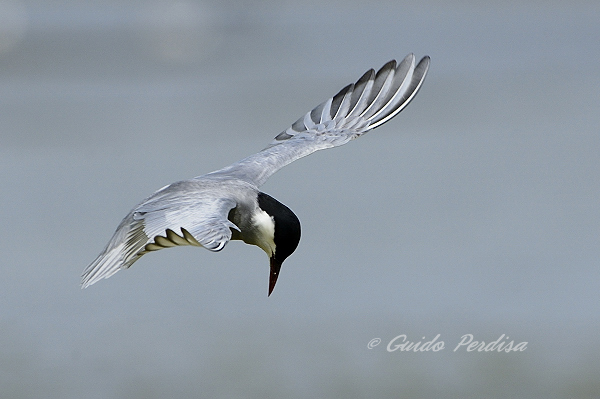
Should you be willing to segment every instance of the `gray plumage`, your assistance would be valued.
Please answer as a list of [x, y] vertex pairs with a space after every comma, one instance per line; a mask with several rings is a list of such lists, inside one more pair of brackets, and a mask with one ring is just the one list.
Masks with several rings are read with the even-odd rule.
[[[257, 219], [264, 213], [258, 204], [259, 187], [274, 173], [286, 165], [315, 151], [342, 145], [393, 118], [412, 100], [422, 85], [429, 66], [429, 57], [423, 57], [415, 67], [415, 57], [411, 53], [399, 64], [391, 60], [377, 72], [369, 70], [355, 83], [347, 86], [336, 95], [313, 109], [280, 134], [263, 150], [222, 169], [200, 176], [165, 186], [137, 205], [122, 221], [104, 250], [85, 270], [82, 277], [83, 288], [112, 275], [122, 268], [128, 268], [145, 253], [164, 248], [183, 245], [201, 246], [212, 251], [219, 251], [232, 239], [239, 239], [262, 248], [272, 258], [276, 253], [273, 234], [264, 231], [268, 226]], [[296, 242], [290, 253], [296, 248]]]

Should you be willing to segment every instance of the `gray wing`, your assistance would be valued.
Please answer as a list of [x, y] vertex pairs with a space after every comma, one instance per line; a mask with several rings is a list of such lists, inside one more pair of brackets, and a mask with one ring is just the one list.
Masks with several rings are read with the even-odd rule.
[[214, 190], [210, 190], [199, 182], [191, 181], [184, 181], [171, 184], [158, 191], [137, 206], [123, 219], [105, 249], [85, 270], [82, 276], [82, 289], [102, 279], [110, 277], [121, 269], [130, 267], [133, 263], [146, 253], [165, 248], [183, 245], [201, 246], [213, 251], [220, 251], [231, 238], [232, 233], [231, 228], [239, 230], [237, 226], [228, 220], [229, 211], [236, 207], [236, 201]]
[[315, 151], [342, 145], [379, 126], [390, 120], [407, 106], [417, 93], [421, 86], [427, 73], [430, 61], [429, 57], [423, 57], [415, 67], [415, 56], [411, 53], [398, 65], [394, 59], [387, 63], [377, 73], [372, 69], [366, 72], [356, 83], [348, 85], [336, 95], [318, 106], [299, 119], [289, 128], [278, 135], [270, 145], [263, 150], [240, 161], [210, 174], [230, 176], [242, 179], [258, 186], [262, 185], [273, 173], [290, 163]]

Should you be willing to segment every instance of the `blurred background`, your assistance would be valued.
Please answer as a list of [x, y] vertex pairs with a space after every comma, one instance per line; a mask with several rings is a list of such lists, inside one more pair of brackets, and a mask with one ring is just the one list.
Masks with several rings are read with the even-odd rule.
[[[600, 111], [600, 3], [593, 1], [486, 1], [214, 1], [10, 1], [0, 0], [0, 390], [6, 398], [346, 398], [350, 397], [477, 398], [592, 398], [600, 391], [599, 211]], [[368, 70], [412, 52], [433, 57], [429, 75], [414, 102], [393, 121], [350, 144], [299, 160], [273, 176], [262, 189], [293, 209], [302, 222], [303, 236], [298, 250], [285, 262], [274, 294], [268, 298], [268, 259], [260, 249], [234, 241], [218, 254], [192, 247], [164, 250], [141, 259], [133, 267], [82, 291], [79, 287], [80, 272], [100, 253], [119, 222], [134, 205], [165, 184], [216, 170], [260, 149], [295, 120]], [[522, 353], [452, 351], [465, 333], [487, 343], [504, 335], [528, 345]], [[446, 349], [435, 353], [386, 352], [387, 342], [402, 333], [412, 341], [430, 340], [439, 333]], [[379, 347], [367, 348], [373, 337], [382, 339]]]

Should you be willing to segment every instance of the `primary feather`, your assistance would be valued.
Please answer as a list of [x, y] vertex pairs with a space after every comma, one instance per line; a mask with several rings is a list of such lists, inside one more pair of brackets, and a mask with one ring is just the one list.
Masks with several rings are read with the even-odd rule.
[[263, 150], [227, 167], [209, 174], [234, 176], [260, 187], [274, 173], [288, 164], [318, 150], [340, 146], [385, 123], [406, 107], [418, 92], [428, 70], [430, 59], [424, 56], [415, 67], [415, 57], [411, 53], [399, 65], [393, 60], [384, 65], [377, 73], [372, 69], [366, 72], [356, 83], [348, 85], [333, 97], [324, 102], [297, 120], [292, 126], [281, 133]]

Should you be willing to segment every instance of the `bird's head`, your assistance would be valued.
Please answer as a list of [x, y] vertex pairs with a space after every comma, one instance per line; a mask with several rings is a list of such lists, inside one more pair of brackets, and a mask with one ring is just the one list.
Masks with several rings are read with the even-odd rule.
[[270, 196], [262, 192], [258, 194], [258, 204], [261, 210], [268, 215], [268, 219], [264, 225], [266, 232], [270, 239], [270, 243], [261, 247], [267, 254], [270, 258], [269, 297], [275, 286], [283, 261], [297, 249], [301, 234], [301, 229], [299, 220], [296, 216], [289, 208]]

